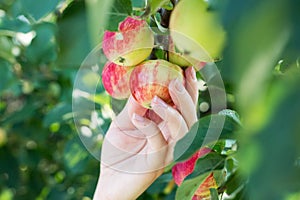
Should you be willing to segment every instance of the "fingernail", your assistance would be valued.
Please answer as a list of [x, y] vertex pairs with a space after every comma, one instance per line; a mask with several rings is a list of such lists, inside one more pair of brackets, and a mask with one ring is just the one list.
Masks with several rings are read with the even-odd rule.
[[182, 92], [184, 88], [183, 84], [180, 82], [178, 78], [176, 78], [175, 81], [175, 87], [178, 92]]
[[194, 67], [192, 67], [190, 71], [190, 76], [193, 81], [197, 81], [195, 69], [194, 71]]
[[156, 96], [154, 97], [152, 103], [153, 101], [154, 105], [156, 105], [160, 106], [164, 108], [168, 108], [168, 106], [164, 101], [159, 98], [159, 97]]
[[137, 121], [142, 122], [144, 121], [144, 118], [141, 116], [135, 113], [133, 115], [133, 119]]

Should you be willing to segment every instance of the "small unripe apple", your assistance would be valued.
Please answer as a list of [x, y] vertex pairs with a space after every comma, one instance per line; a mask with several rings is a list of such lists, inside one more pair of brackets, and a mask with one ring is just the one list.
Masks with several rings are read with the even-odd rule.
[[220, 23], [217, 19], [217, 14], [213, 11], [208, 11], [208, 3], [204, 0], [181, 0], [175, 7], [171, 15], [170, 20], [170, 27], [171, 35], [177, 47], [185, 54], [190, 56], [198, 60], [206, 62], [211, 62], [215, 60], [220, 58], [221, 54], [225, 41], [225, 33]]
[[146, 108], [150, 108], [151, 102], [155, 95], [159, 97], [167, 103], [171, 104], [172, 100], [170, 96], [168, 86], [169, 88], [169, 83], [173, 80], [177, 78], [184, 84], [183, 70], [178, 66], [167, 61], [158, 59], [160, 60], [149, 60], [142, 63], [135, 67], [131, 74], [130, 81], [130, 89], [132, 94], [136, 101]]
[[102, 82], [105, 89], [111, 96], [117, 99], [125, 99], [129, 97], [130, 96], [130, 92], [129, 81], [130, 75], [133, 69], [133, 67], [126, 67], [118, 65], [112, 62], [108, 61], [105, 65], [102, 72]]
[[154, 45], [154, 36], [148, 25], [146, 21], [138, 18], [131, 17], [127, 17], [126, 19], [119, 24], [119, 32], [105, 31], [103, 38], [102, 45], [103, 51], [105, 55], [110, 61], [123, 66], [133, 66], [138, 64], [145, 60], [151, 53], [152, 49]]
[[171, 63], [178, 65], [183, 68], [192, 66], [194, 67], [196, 71], [198, 71], [204, 67], [206, 63], [202, 61], [198, 60], [187, 55], [185, 55], [176, 48], [174, 43], [172, 39], [170, 37], [169, 41], [168, 58]]

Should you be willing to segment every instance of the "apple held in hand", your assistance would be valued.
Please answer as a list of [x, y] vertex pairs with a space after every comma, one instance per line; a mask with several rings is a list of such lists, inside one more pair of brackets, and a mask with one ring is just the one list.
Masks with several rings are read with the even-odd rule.
[[148, 25], [146, 21], [141, 19], [131, 17], [127, 17], [126, 19], [119, 24], [119, 32], [105, 31], [103, 38], [102, 46], [104, 54], [110, 61], [123, 66], [131, 66], [136, 65], [140, 63], [146, 59], [151, 53], [152, 49], [154, 45], [154, 36]]
[[130, 75], [133, 69], [133, 67], [124, 67], [108, 61], [105, 65], [102, 72], [102, 80], [105, 90], [113, 97], [117, 99], [124, 99], [129, 97], [130, 95], [129, 81]]
[[133, 96], [136, 100], [138, 102], [143, 106], [150, 109], [151, 100], [156, 96], [160, 97], [162, 99], [167, 103], [173, 103], [169, 93], [168, 87], [171, 80], [178, 78], [183, 84], [184, 82], [183, 70], [178, 66], [167, 61], [158, 59], [160, 60], [149, 60], [142, 63], [135, 67], [131, 74], [130, 79], [130, 89]]

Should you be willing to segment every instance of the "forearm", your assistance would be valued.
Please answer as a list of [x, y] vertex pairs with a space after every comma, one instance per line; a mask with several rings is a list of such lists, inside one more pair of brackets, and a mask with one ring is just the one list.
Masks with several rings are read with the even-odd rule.
[[119, 172], [115, 172], [118, 174], [113, 174], [105, 173], [101, 174], [99, 178], [93, 200], [113, 200], [117, 199], [128, 200], [133, 200], [137, 198], [155, 181], [157, 177], [161, 175], [162, 171], [163, 170], [159, 170], [159, 171], [151, 173], [141, 174], [131, 174], [124, 172], [125, 173]]

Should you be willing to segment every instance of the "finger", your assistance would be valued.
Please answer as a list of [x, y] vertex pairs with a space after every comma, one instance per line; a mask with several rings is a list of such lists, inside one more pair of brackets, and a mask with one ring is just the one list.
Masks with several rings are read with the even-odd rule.
[[133, 113], [135, 113], [141, 116], [144, 116], [145, 112], [146, 114], [147, 109], [143, 107], [136, 101], [132, 95], [131, 95], [128, 100], [124, 108], [121, 113], [117, 116], [117, 120], [114, 120], [118, 122], [116, 125], [120, 128], [127, 127], [130, 125], [133, 126], [131, 119], [132, 119]]
[[199, 95], [197, 84], [196, 71], [195, 73], [194, 67], [190, 67], [185, 70], [185, 73], [186, 81], [185, 85], [188, 92], [191, 97], [193, 102], [194, 102], [195, 107], [196, 107], [198, 99], [198, 93]]
[[180, 140], [188, 131], [187, 125], [183, 125], [179, 126], [179, 127], [175, 125], [170, 121], [164, 121], [158, 125], [158, 127], [165, 138], [167, 142], [169, 150], [168, 151], [166, 157], [166, 161], [168, 165], [173, 159], [173, 154], [175, 145], [179, 139]]
[[148, 119], [149, 119], [157, 124], [158, 124], [162, 122], [162, 120], [153, 110], [149, 109], [149, 111], [148, 109], [144, 116], [145, 117]]
[[155, 123], [150, 120], [143, 117], [135, 113], [134, 113], [132, 118], [132, 122], [136, 128], [142, 132], [145, 136], [153, 150], [158, 150], [165, 146], [166, 144], [166, 142], [159, 129]]
[[172, 99], [172, 100], [176, 106], [176, 107], [183, 117], [189, 128], [191, 128], [193, 124], [197, 121], [197, 116], [196, 112], [195, 105], [190, 95], [181, 82], [177, 79], [173, 80], [172, 80], [169, 86], [169, 92]]
[[[167, 122], [168, 126], [169, 132], [170, 137], [174, 139], [180, 137], [180, 138], [184, 136], [184, 135], [187, 131], [187, 125], [181, 114], [175, 109], [168, 105], [162, 100], [158, 97], [155, 96], [151, 103], [151, 106], [154, 112], [158, 115], [163, 119], [163, 121]], [[168, 138], [168, 134], [164, 134], [165, 137]]]

